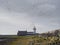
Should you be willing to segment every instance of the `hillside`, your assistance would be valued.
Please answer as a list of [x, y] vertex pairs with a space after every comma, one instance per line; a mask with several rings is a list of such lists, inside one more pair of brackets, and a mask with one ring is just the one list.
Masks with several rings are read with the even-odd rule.
[[8, 45], [54, 45], [52, 44], [60, 45], [60, 38], [56, 37], [44, 37], [32, 36], [22, 36], [24, 37], [19, 37], [14, 41], [13, 41]]
[[8, 35], [2, 36], [1, 34], [0, 39], [3, 39], [3, 41], [0, 40], [0, 45], [60, 45], [60, 30], [55, 30], [55, 31], [47, 33], [43, 33], [39, 35], [31, 36], [22, 36], [12, 35], [8, 36], [10, 35], [6, 36]]

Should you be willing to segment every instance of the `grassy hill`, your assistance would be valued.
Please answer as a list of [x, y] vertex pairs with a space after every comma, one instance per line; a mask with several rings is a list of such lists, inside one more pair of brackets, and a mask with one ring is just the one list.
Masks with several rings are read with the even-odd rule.
[[11, 45], [60, 45], [60, 38], [58, 37], [44, 37], [32, 36], [18, 36], [17, 38], [10, 43], [8, 44]]
[[5, 40], [1, 41], [0, 40], [0, 45], [60, 45], [60, 31], [58, 30], [53, 31], [55, 32], [48, 33], [44, 33], [40, 34], [40, 37], [39, 35], [31, 36], [23, 36], [11, 35], [0, 35], [0, 39], [7, 39], [4, 41]]

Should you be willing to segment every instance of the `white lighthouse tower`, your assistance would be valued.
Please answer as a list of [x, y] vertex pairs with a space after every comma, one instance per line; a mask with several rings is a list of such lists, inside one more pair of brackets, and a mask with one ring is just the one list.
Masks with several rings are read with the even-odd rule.
[[35, 26], [33, 27], [34, 33], [35, 35], [36, 33], [36, 27]]

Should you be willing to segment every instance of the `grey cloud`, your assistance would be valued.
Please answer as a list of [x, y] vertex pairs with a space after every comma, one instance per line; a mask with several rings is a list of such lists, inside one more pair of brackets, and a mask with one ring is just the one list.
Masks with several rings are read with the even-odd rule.
[[[11, 26], [15, 24], [17, 25], [17, 24], [20, 25], [19, 23], [24, 23], [25, 22], [26, 25], [27, 23], [30, 24], [30, 23], [35, 23], [38, 24], [42, 26], [43, 25], [43, 28], [41, 28], [43, 30], [42, 32], [44, 32], [44, 29], [47, 30], [49, 29], [59, 28], [60, 24], [59, 22], [60, 22], [60, 7], [59, 4], [60, 4], [60, 0], [0, 0], [0, 20], [2, 20], [1, 18], [1, 15], [3, 17], [3, 22], [5, 20], [5, 23], [7, 22], [8, 23], [11, 24], [11, 25], [9, 25], [7, 24], [7, 26], [5, 25], [7, 27], [7, 26]], [[8, 20], [5, 17], [8, 17]], [[37, 27], [38, 29], [40, 29], [40, 27], [39, 28]], [[2, 25], [3, 27], [4, 25]], [[3, 16], [2, 15], [3, 15]], [[0, 21], [1, 22], [1, 21]], [[10, 22], [10, 23], [9, 22]], [[55, 25], [55, 26], [54, 26]], [[44, 28], [45, 27], [45, 28]], [[12, 28], [11, 28], [12, 29]], [[43, 28], [44, 28], [44, 29]]]
[[[54, 10], [56, 7], [57, 3], [55, 2], [58, 0], [4, 0], [6, 1], [2, 0], [4, 1], [0, 0], [4, 3], [2, 4], [3, 8], [5, 8], [10, 11], [25, 12], [30, 13], [32, 15], [49, 15], [55, 12], [57, 10]], [[55, 5], [55, 8], [54, 7]], [[46, 11], [48, 12], [45, 12]]]

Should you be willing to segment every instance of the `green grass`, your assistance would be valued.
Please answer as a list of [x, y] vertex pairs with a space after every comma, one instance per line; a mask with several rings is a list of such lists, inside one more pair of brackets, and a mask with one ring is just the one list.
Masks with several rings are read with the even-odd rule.
[[58, 44], [60, 42], [60, 38], [56, 37], [44, 37], [32, 36], [19, 36], [15, 37], [16, 39], [16, 40], [11, 42], [10, 45], [32, 45], [30, 44], [37, 45], [45, 45], [54, 44], [55, 43], [56, 45], [56, 41]]
[[[39, 37], [39, 36], [4, 36], [3, 38], [6, 38], [7, 39], [7, 38], [10, 39], [11, 37], [12, 41], [9, 41], [6, 44], [8, 44], [8, 45], [49, 45], [50, 43], [52, 45], [54, 44], [57, 45], [58, 43], [60, 43], [60, 38], [55, 36], [52, 36], [52, 37]], [[59, 45], [60, 45], [60, 44]]]

